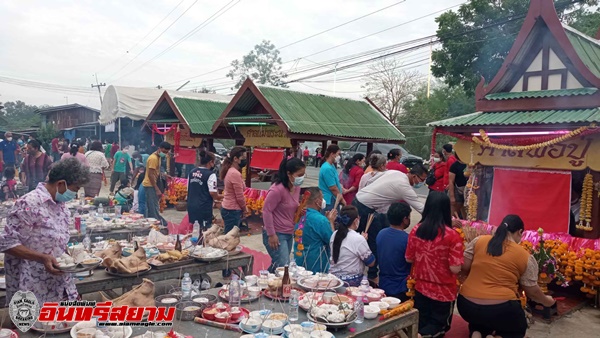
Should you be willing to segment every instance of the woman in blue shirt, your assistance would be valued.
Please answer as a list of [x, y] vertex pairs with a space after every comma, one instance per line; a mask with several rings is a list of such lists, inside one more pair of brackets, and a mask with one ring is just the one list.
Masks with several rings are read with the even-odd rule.
[[[337, 170], [337, 164], [339, 160], [341, 152], [339, 146], [335, 144], [330, 144], [325, 153], [325, 160], [319, 172], [319, 187], [323, 195], [323, 197], [326, 203], [326, 207], [321, 211], [323, 212], [331, 210], [335, 204], [336, 199], [338, 195], [342, 195], [346, 190], [342, 188]], [[340, 205], [345, 205], [345, 202], [341, 196]]]
[[308, 200], [306, 213], [296, 226], [296, 239], [294, 251], [294, 255], [297, 265], [305, 268], [315, 273], [322, 272], [328, 272], [329, 268], [329, 259], [330, 255], [329, 242], [334, 230], [334, 222], [337, 216], [337, 211], [334, 210], [327, 212], [327, 217], [323, 216], [320, 212], [324, 207], [324, 202], [323, 195], [318, 188], [314, 187], [308, 189], [310, 196]]

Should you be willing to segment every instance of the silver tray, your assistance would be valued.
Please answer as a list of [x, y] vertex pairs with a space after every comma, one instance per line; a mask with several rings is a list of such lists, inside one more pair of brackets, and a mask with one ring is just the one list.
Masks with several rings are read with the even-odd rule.
[[103, 259], [100, 259], [97, 264], [85, 266], [81, 263], [76, 264], [74, 267], [68, 268], [62, 268], [58, 267], [59, 270], [66, 273], [78, 273], [87, 271], [91, 271], [95, 269], [103, 263]]

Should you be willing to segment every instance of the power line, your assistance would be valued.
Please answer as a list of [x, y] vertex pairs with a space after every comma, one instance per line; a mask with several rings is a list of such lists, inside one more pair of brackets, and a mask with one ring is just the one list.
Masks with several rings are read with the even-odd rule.
[[[222, 7], [216, 12], [181, 38], [162, 51], [133, 70], [126, 74], [114, 80], [117, 81], [134, 73], [149, 63], [157, 59], [168, 52], [173, 49], [185, 40], [194, 35], [205, 27], [224, 14], [240, 2], [241, 0], [231, 0], [229, 3]], [[234, 1], [236, 2], [230, 6]]]
[[377, 10], [356, 18], [338, 25], [320, 32], [314, 34], [307, 37], [288, 44], [278, 48], [280, 50], [291, 46], [310, 39], [314, 37], [318, 36], [331, 31], [349, 24], [382, 11], [398, 5], [407, 1], [408, 0], [403, 0], [393, 4]]
[[106, 70], [110, 68], [120, 61], [124, 56], [128, 55], [129, 51], [133, 51], [138, 45], [138, 44], [144, 40], [158, 27], [186, 0], [181, 0], [178, 4], [153, 27], [145, 36], [140, 39], [122, 55], [112, 62], [108, 64], [99, 71], [96, 73], [102, 73]]
[[135, 60], [145, 51], [155, 42], [167, 31], [182, 17], [194, 6], [195, 6], [198, 1], [199, 0], [196, 0], [182, 13], [168, 26], [156, 37], [148, 44], [138, 53], [126, 64], [117, 71], [109, 76], [109, 79], [120, 72]]
[[0, 82], [8, 84], [31, 88], [63, 93], [67, 93], [80, 94], [86, 95], [92, 92], [93, 94], [92, 88], [87, 87], [83, 87], [67, 86], [40, 82], [0, 76]]
[[[294, 62], [300, 59], [309, 57], [320, 54], [327, 51], [364, 39], [401, 26], [414, 22], [451, 9], [460, 6], [468, 2], [463, 3], [459, 4], [437, 11], [431, 13], [393, 26], [383, 30], [378, 31], [362, 37], [352, 40], [342, 44], [338, 45], [298, 58], [293, 59], [285, 62], [283, 64]], [[179, 80], [166, 84], [166, 86], [176, 84], [189, 79], [193, 79], [218, 72], [229, 68], [232, 66], [228, 65], [223, 67], [187, 78]], [[283, 46], [285, 47], [293, 45], [300, 42], [305, 40], [308, 38], [304, 38]], [[322, 34], [324, 31], [314, 34], [314, 36]], [[339, 24], [340, 27], [348, 23]], [[358, 20], [354, 19], [349, 22]], [[365, 16], [360, 17], [364, 18]]]

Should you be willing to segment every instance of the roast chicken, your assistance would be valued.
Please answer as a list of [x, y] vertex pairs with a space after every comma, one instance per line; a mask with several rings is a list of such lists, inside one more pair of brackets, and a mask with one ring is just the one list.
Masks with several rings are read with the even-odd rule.
[[150, 267], [147, 261], [146, 254], [144, 249], [140, 247], [137, 251], [136, 251], [130, 256], [122, 258], [115, 259], [108, 257], [104, 259], [104, 264], [108, 267], [109, 271], [116, 273], [129, 274], [133, 274], [142, 271], [148, 270]]
[[104, 260], [102, 264], [104, 267], [110, 267], [110, 264], [107, 264], [107, 260], [109, 260], [113, 261], [118, 259], [121, 258], [122, 254], [122, 248], [120, 244], [116, 242], [114, 244], [102, 251], [95, 253], [94, 255], [103, 259], [105, 259]]
[[240, 237], [239, 235], [240, 231], [239, 227], [235, 226], [228, 233], [224, 235], [220, 235], [216, 237], [210, 238], [206, 242], [209, 246], [222, 249], [229, 251], [236, 249], [240, 242]]

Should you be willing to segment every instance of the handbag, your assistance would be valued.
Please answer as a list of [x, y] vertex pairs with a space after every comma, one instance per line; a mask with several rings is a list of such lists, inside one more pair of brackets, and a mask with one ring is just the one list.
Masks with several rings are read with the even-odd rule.
[[425, 185], [426, 183], [429, 187], [430, 186], [434, 185], [437, 179], [436, 180], [435, 173], [435, 169], [433, 168], [431, 168], [428, 173], [428, 175], [425, 181]]

